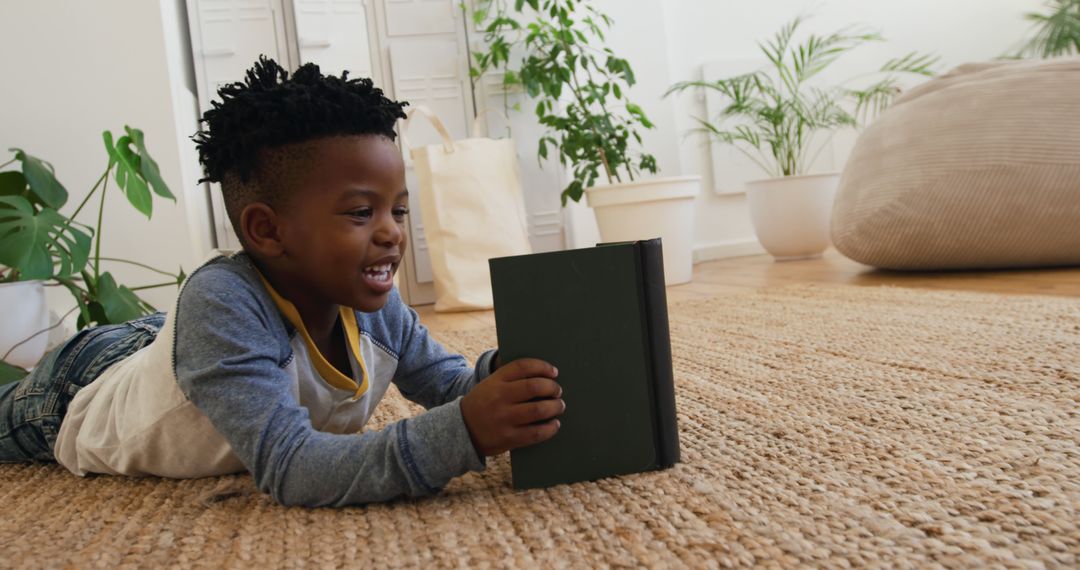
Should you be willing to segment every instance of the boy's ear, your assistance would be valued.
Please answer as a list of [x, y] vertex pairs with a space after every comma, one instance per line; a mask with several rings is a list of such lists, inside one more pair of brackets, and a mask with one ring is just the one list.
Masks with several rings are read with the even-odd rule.
[[281, 229], [278, 216], [270, 206], [261, 202], [253, 202], [244, 207], [240, 216], [240, 225], [246, 245], [265, 257], [277, 257], [283, 254], [285, 250], [281, 234]]

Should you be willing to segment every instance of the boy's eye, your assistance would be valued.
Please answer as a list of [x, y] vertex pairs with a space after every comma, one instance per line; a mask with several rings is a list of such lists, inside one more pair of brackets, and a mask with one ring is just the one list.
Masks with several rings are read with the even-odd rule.
[[[374, 213], [373, 208], [366, 207], [364, 208], [360, 208], [347, 212], [347, 215], [356, 218], [369, 219], [373, 217]], [[409, 209], [406, 207], [399, 207], [392, 210], [392, 214], [396, 220], [403, 221], [405, 216], [409, 214]]]

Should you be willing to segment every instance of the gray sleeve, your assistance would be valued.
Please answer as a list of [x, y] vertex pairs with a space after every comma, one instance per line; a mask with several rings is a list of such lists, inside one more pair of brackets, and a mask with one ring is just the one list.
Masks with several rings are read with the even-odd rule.
[[401, 332], [401, 354], [397, 370], [393, 381], [405, 397], [429, 409], [465, 395], [479, 382], [494, 372], [494, 366], [497, 350], [488, 350], [479, 356], [474, 366], [470, 366], [462, 355], [449, 352], [431, 336], [413, 309], [403, 304], [396, 303], [387, 306], [390, 312], [387, 316]]
[[313, 429], [308, 413], [292, 396], [292, 378], [283, 368], [287, 358], [281, 347], [284, 330], [279, 314], [260, 297], [260, 291], [236, 274], [207, 267], [192, 277], [181, 294], [176, 319], [175, 371], [181, 390], [209, 419], [251, 473], [259, 489], [272, 495], [280, 504], [311, 506], [358, 504], [435, 493], [454, 477], [485, 465], [475, 452], [461, 414], [459, 397], [419, 415], [393, 424], [380, 431], [351, 435], [328, 434]]

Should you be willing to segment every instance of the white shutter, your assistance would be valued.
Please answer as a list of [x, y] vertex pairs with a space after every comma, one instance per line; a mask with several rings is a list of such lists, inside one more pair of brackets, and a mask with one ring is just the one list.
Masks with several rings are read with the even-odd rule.
[[[211, 102], [222, 85], [242, 80], [245, 72], [259, 56], [264, 54], [276, 60], [285, 67], [290, 67], [284, 12], [280, 0], [194, 0], [188, 2], [189, 22], [196, 79], [199, 95], [200, 115], [211, 108]], [[217, 248], [238, 249], [240, 245], [228, 220], [218, 184], [211, 184], [211, 197]]]
[[351, 78], [376, 76], [372, 60], [372, 39], [368, 31], [368, 3], [364, 0], [294, 0], [300, 63], [312, 62], [320, 66], [323, 73], [338, 75], [347, 69]]

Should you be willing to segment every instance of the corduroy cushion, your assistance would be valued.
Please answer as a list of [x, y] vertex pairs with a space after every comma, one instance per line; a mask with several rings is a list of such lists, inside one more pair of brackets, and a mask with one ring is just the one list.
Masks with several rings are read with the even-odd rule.
[[1080, 264], [1080, 57], [1055, 60], [967, 64], [907, 92], [860, 136], [841, 179], [833, 212], [832, 239], [838, 250], [854, 260], [877, 267], [897, 269], [942, 269], [1043, 266]]

